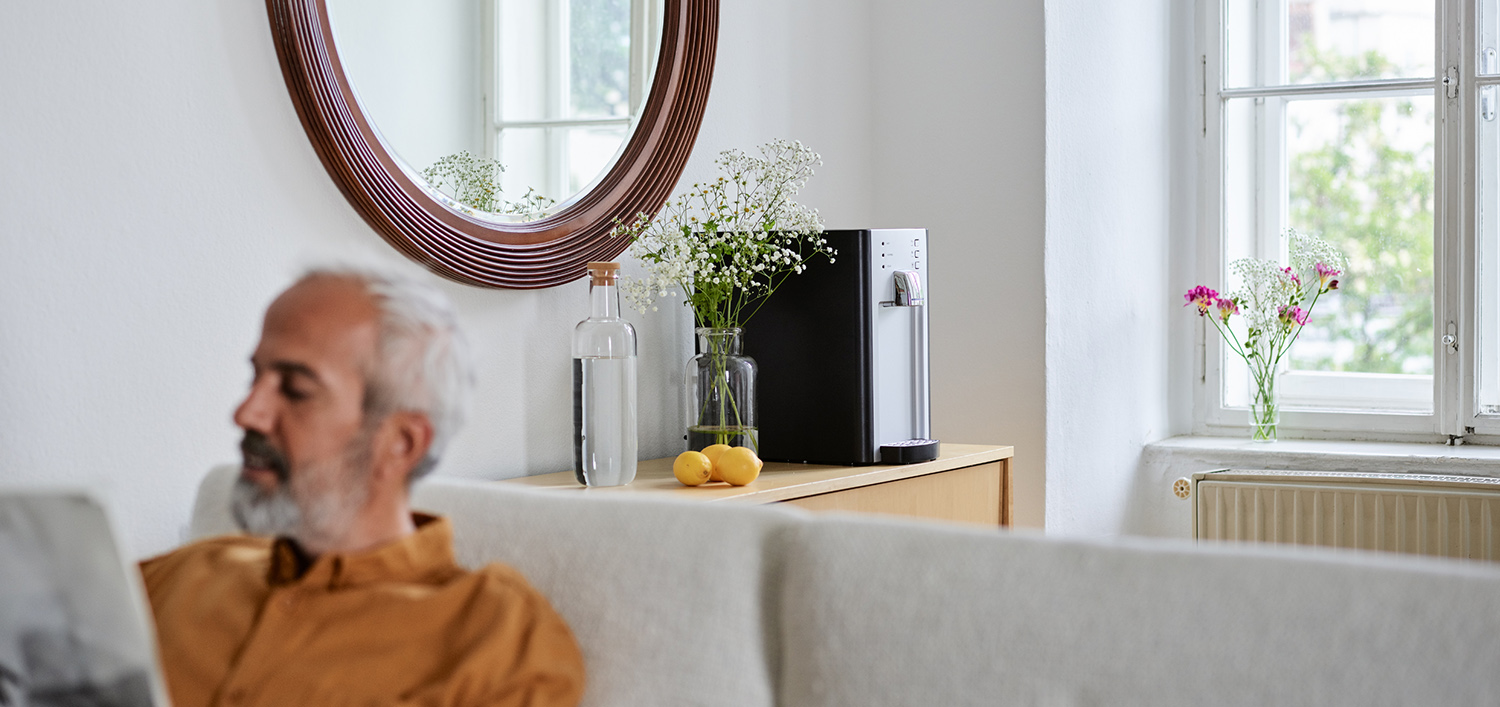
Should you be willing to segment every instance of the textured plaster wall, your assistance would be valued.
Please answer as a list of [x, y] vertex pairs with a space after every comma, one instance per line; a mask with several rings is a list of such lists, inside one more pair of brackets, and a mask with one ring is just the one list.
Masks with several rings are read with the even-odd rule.
[[1171, 479], [1160, 480], [1161, 470], [1140, 465], [1143, 445], [1189, 429], [1191, 379], [1180, 372], [1192, 368], [1191, 323], [1178, 306], [1191, 276], [1194, 190], [1191, 178], [1200, 115], [1194, 110], [1198, 77], [1192, 59], [1192, 3], [1188, 0], [1150, 0], [1117, 3], [1047, 0], [1046, 65], [1046, 289], [1047, 527], [1050, 532], [1096, 535], [1169, 532], [1179, 507], [1167, 505]]
[[[209, 466], [234, 460], [238, 433], [229, 418], [249, 379], [247, 362], [265, 305], [304, 265], [329, 259], [381, 259], [430, 278], [451, 295], [481, 357], [480, 382], [468, 427], [455, 441], [440, 473], [497, 478], [565, 470], [571, 465], [569, 334], [587, 304], [583, 282], [541, 291], [479, 290], [442, 281], [397, 256], [350, 208], [315, 156], [287, 96], [261, 4], [230, 0], [146, 0], [126, 4], [87, 0], [69, 3], [0, 3], [0, 372], [0, 483], [92, 487], [112, 505], [132, 555], [154, 554], [180, 542], [196, 483]], [[900, 2], [724, 0], [714, 93], [686, 180], [708, 178], [714, 152], [779, 136], [798, 138], [822, 152], [827, 163], [804, 194], [833, 227], [926, 226], [933, 229], [934, 397], [937, 434], [952, 441], [1015, 443], [1021, 470], [1019, 520], [1039, 525], [1042, 515], [1041, 10], [1039, 2], [1000, 4], [946, 0], [916, 9]], [[688, 320], [676, 306], [634, 318], [641, 340], [641, 454], [650, 457], [677, 452], [680, 372], [690, 349]]]

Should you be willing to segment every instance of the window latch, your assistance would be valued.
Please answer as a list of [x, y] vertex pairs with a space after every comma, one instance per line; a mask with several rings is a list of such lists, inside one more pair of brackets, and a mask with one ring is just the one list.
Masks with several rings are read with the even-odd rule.
[[1446, 88], [1446, 95], [1448, 99], [1458, 98], [1459, 80], [1459, 66], [1448, 66], [1442, 79], [1442, 83]]
[[1458, 350], [1457, 328], [1455, 322], [1451, 321], [1447, 323], [1447, 333], [1442, 337], [1441, 342], [1450, 354], [1456, 354]]

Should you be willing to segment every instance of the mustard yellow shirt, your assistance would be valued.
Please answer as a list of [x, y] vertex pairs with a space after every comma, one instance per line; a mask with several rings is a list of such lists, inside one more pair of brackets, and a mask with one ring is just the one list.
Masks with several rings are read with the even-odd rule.
[[154, 616], [166, 682], [174, 707], [277, 707], [351, 705], [443, 706], [496, 705], [537, 707], [578, 704], [584, 688], [583, 660], [568, 626], [516, 570], [495, 563], [472, 573], [455, 564], [448, 520], [417, 515], [418, 531], [401, 541], [364, 553], [324, 555], [307, 564], [289, 541], [247, 537], [223, 537], [201, 541], [140, 564]]

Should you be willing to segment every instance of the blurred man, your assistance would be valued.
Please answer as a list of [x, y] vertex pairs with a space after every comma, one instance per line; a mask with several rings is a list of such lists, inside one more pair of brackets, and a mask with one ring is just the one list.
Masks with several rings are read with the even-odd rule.
[[171, 700], [176, 707], [216, 705], [574, 705], [583, 693], [583, 661], [567, 625], [515, 570], [494, 564], [472, 573], [455, 564], [447, 520], [410, 512], [411, 483], [432, 469], [458, 425], [472, 376], [466, 348], [447, 301], [437, 289], [389, 275], [352, 270], [317, 270], [301, 278], [270, 305], [252, 361], [254, 381], [233, 419], [243, 430], [243, 469], [233, 493], [233, 513], [251, 535], [209, 539], [142, 563]]

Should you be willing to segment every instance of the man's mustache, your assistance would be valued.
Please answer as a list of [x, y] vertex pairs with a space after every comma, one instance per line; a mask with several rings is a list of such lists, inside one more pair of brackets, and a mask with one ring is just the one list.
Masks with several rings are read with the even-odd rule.
[[263, 434], [252, 430], [247, 430], [240, 445], [243, 457], [247, 465], [269, 467], [280, 481], [285, 482], [289, 481], [289, 472], [288, 463], [282, 453], [273, 446]]

